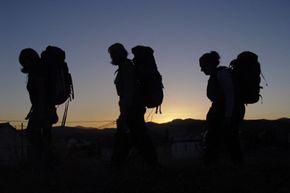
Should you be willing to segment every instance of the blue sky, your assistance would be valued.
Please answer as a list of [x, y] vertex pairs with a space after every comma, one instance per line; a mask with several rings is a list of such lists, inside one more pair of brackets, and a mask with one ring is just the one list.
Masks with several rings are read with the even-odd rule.
[[[147, 120], [162, 122], [177, 118], [187, 118], [204, 119], [210, 105], [205, 92], [208, 77], [201, 73], [198, 64], [198, 58], [204, 53], [215, 49], [221, 56], [221, 65], [227, 65], [239, 53], [245, 50], [249, 50], [258, 53], [263, 72], [269, 84], [262, 90], [263, 102], [247, 106], [246, 119], [274, 119], [282, 117], [289, 117], [290, 81], [289, 75], [290, 71], [290, 20], [290, 1], [286, 0], [189, 0], [121, 0], [84, 0], [80, 1], [58, 0], [1, 0], [0, 5], [1, 30], [0, 35], [0, 87], [1, 91], [0, 106], [0, 120], [23, 120], [30, 107], [28, 95], [26, 88], [26, 76], [20, 72], [20, 66], [18, 62], [18, 55], [21, 49], [31, 47], [40, 53], [48, 45], [55, 45], [65, 49], [67, 56], [67, 60], [73, 77], [76, 99], [71, 103], [68, 117], [68, 121], [82, 121], [115, 120], [118, 115], [118, 100], [113, 82], [115, 67], [110, 64], [110, 59], [106, 48], [116, 42], [122, 42], [128, 50], [139, 44], [150, 46], [155, 50], [155, 56], [160, 71], [163, 76], [165, 88], [165, 99], [162, 106], [163, 114], [148, 116]], [[62, 115], [62, 107], [58, 108], [59, 115]]]

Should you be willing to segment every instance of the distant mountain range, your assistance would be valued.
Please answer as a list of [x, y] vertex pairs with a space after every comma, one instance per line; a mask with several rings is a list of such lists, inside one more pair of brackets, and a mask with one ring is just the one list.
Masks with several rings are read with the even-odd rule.
[[[241, 137], [244, 139], [253, 141], [255, 143], [259, 141], [274, 142], [272, 141], [278, 142], [277, 141], [281, 142], [290, 143], [290, 118], [280, 118], [282, 119], [272, 120], [261, 119], [255, 120], [245, 120], [241, 126]], [[202, 132], [206, 127], [206, 121], [202, 120], [188, 119], [175, 119], [175, 120], [165, 123], [160, 124], [151, 122], [148, 122], [147, 125], [150, 133], [154, 141], [158, 143], [162, 143], [165, 141], [172, 140], [176, 141], [189, 140], [194, 138]], [[108, 141], [112, 142], [114, 134], [116, 130], [113, 128], [99, 129], [95, 128], [75, 127], [68, 127], [64, 128], [56, 127], [52, 130], [57, 137], [69, 139], [70, 138], [84, 138], [88, 140], [94, 140], [103, 141], [107, 142]]]
[[[199, 130], [204, 128], [206, 124], [206, 120], [186, 119], [175, 119], [171, 121], [164, 123], [147, 122], [147, 127], [151, 130], [156, 130], [156, 132], [158, 132], [157, 130], [178, 130], [188, 128], [192, 129]], [[271, 120], [264, 119], [248, 120], [244, 120], [241, 126], [241, 129], [247, 129], [248, 127], [265, 128], [277, 127], [278, 125], [283, 127], [284, 128], [289, 128], [290, 130], [290, 118], [279, 118], [281, 119]], [[111, 133], [116, 128], [107, 128], [101, 129], [95, 128], [78, 126], [76, 127], [64, 127], [66, 128], [55, 127], [55, 129], [64, 131], [69, 131], [73, 133], [79, 133], [77, 134], [84, 133], [105, 132]]]

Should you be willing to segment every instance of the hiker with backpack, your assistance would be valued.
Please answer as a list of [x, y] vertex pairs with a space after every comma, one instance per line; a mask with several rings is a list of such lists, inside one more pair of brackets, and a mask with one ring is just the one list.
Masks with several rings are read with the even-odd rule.
[[122, 166], [125, 162], [129, 154], [133, 147], [138, 150], [140, 154], [143, 158], [148, 164], [150, 166], [154, 168], [159, 166], [157, 156], [151, 139], [148, 133], [148, 129], [145, 122], [144, 117], [146, 110], [143, 98], [144, 98], [142, 92], [140, 88], [140, 83], [132, 60], [128, 59], [128, 53], [124, 46], [119, 43], [115, 43], [108, 48], [108, 51], [112, 60], [111, 63], [113, 65], [118, 66], [117, 74], [114, 82], [116, 87], [117, 93], [119, 97], [119, 106], [120, 114], [117, 120], [117, 130], [114, 141], [113, 153], [112, 160], [113, 166], [118, 168]]
[[49, 156], [50, 152], [51, 135], [51, 131], [52, 125], [58, 121], [58, 117], [56, 113], [56, 109], [52, 99], [50, 96], [48, 88], [48, 82], [46, 76], [45, 68], [37, 52], [30, 48], [26, 48], [21, 51], [19, 57], [19, 61], [22, 66], [23, 67], [21, 71], [27, 75], [27, 88], [31, 104], [31, 108], [26, 118], [28, 121], [26, 132], [27, 137], [31, 144], [34, 152], [34, 161], [39, 162], [39, 159], [47, 159], [43, 157]]
[[23, 49], [20, 53], [19, 57], [19, 61], [22, 66], [22, 72], [26, 74], [28, 78], [27, 85], [27, 90], [28, 90], [31, 103], [31, 108], [26, 118], [28, 122], [26, 131], [27, 137], [31, 143], [34, 153], [35, 161], [41, 162], [47, 166], [50, 165], [54, 158], [51, 148], [52, 136], [51, 129], [52, 131], [52, 125], [58, 122], [58, 117], [56, 111], [56, 105], [59, 105], [67, 101], [66, 111], [68, 107], [68, 101], [73, 98], [73, 92], [71, 76], [65, 61], [65, 52], [60, 48], [53, 46], [49, 46], [41, 53], [41, 58], [36, 51], [30, 48]]
[[207, 96], [212, 103], [206, 117], [208, 129], [205, 141], [206, 145], [206, 148], [204, 156], [204, 164], [208, 166], [214, 164], [218, 161], [219, 151], [221, 145], [224, 145], [226, 149], [229, 153], [232, 161], [235, 165], [239, 165], [243, 163], [243, 158], [239, 138], [239, 126], [244, 117], [245, 111], [245, 106], [239, 95], [236, 92], [235, 84], [230, 67], [220, 66], [220, 56], [216, 51], [212, 51], [204, 54], [199, 58], [199, 62], [201, 69], [209, 78], [207, 86]]

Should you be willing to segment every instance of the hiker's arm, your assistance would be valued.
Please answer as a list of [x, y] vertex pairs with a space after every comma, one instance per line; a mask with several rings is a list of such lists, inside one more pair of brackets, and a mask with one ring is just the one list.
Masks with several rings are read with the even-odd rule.
[[36, 119], [40, 121], [40, 120], [44, 119], [45, 107], [45, 101], [46, 103], [45, 97], [47, 97], [45, 93], [44, 80], [45, 79], [41, 77], [37, 77], [37, 78], [33, 80], [33, 91], [29, 94], [32, 94], [31, 99], [32, 99], [31, 101], [33, 108], [33, 115], [35, 118]]
[[46, 101], [47, 100], [45, 100], [47, 96], [45, 95], [47, 94], [45, 90], [45, 79], [43, 78], [39, 78], [38, 82], [37, 83], [38, 97], [37, 101], [38, 99], [38, 106], [42, 113], [44, 112], [44, 108]]
[[123, 82], [121, 83], [122, 87], [121, 90], [122, 88], [120, 99], [120, 104], [119, 102], [121, 114], [126, 115], [128, 111], [131, 107], [133, 103], [133, 98], [135, 86], [135, 75], [133, 70], [135, 69], [131, 68], [124, 68], [123, 70], [121, 81]]
[[225, 118], [232, 118], [234, 105], [234, 87], [231, 75], [230, 73], [224, 70], [222, 70], [218, 72], [217, 77], [224, 94], [225, 100]]

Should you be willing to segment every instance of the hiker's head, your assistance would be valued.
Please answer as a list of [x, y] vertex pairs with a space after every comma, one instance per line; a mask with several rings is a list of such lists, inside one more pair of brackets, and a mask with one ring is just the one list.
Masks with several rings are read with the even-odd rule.
[[19, 61], [23, 68], [20, 70], [24, 73], [28, 73], [29, 71], [40, 63], [40, 58], [37, 52], [31, 48], [24, 48], [20, 53], [19, 57]]
[[199, 63], [201, 68], [201, 72], [202, 70], [206, 75], [210, 75], [216, 71], [216, 69], [220, 62], [220, 58], [219, 54], [215, 51], [211, 51], [211, 52], [203, 54], [199, 59]]
[[124, 46], [123, 45], [119, 43], [116, 43], [112, 45], [108, 48], [108, 51], [110, 55], [112, 60], [111, 63], [114, 65], [118, 65], [127, 59], [128, 53]]

